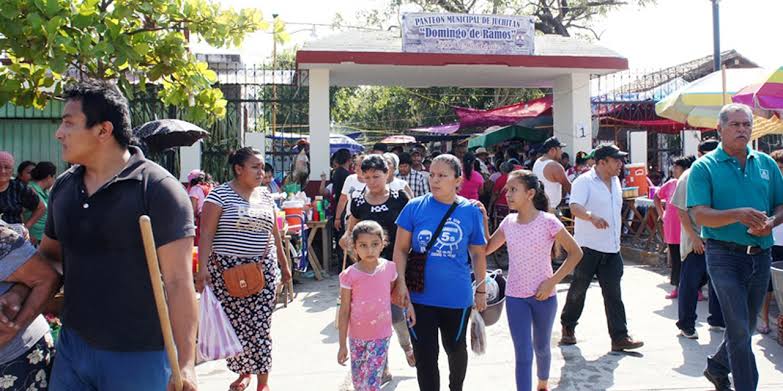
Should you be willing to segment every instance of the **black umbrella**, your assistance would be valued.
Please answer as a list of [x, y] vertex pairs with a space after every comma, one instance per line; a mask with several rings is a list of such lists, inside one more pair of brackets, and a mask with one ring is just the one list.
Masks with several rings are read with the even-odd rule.
[[188, 122], [176, 119], [163, 119], [148, 122], [140, 126], [133, 130], [134, 137], [143, 142], [148, 147], [151, 152], [159, 152], [170, 148], [184, 146], [191, 146], [197, 141], [208, 136], [208, 132], [201, 128]]

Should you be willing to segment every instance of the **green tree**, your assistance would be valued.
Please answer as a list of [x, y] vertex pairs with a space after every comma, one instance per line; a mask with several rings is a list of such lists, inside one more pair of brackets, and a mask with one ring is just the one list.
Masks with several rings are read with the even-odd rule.
[[[221, 91], [213, 86], [217, 79], [216, 74], [189, 52], [188, 43], [190, 34], [196, 35], [214, 47], [238, 46], [249, 33], [269, 28], [260, 11], [253, 9], [223, 9], [216, 3], [206, 0], [0, 0], [0, 52], [11, 64], [0, 68], [0, 105], [10, 102], [17, 105], [41, 108], [50, 100], [59, 96], [65, 84], [80, 78], [114, 79], [129, 99], [137, 91], [145, 92], [148, 83], [153, 83], [159, 100], [166, 105], [178, 106], [189, 119], [196, 121], [213, 121], [224, 116], [226, 102]], [[275, 21], [274, 31], [282, 31], [284, 26], [281, 21]], [[274, 34], [279, 39], [285, 39], [287, 34]]]
[[394, 87], [364, 86], [351, 88], [347, 87], [333, 89], [332, 117], [337, 124], [371, 131], [367, 133], [371, 140], [388, 136], [391, 132], [397, 133], [402, 130], [420, 126], [430, 126], [457, 121], [454, 110], [455, 106], [487, 109], [544, 96], [539, 89], [465, 89], [453, 87], [414, 88]]
[[[359, 20], [364, 20], [368, 25], [387, 28], [389, 24], [399, 25], [398, 17], [400, 6], [407, 4], [417, 4], [426, 12], [481, 13], [511, 15], [528, 15], [535, 17], [535, 29], [543, 33], [567, 36], [578, 35], [589, 38], [600, 39], [600, 34], [596, 28], [596, 24], [602, 17], [606, 17], [610, 12], [626, 6], [643, 7], [655, 4], [657, 0], [388, 0], [384, 8], [372, 9], [360, 11]], [[343, 24], [345, 20], [341, 15], [337, 15], [334, 22], [338, 25]]]

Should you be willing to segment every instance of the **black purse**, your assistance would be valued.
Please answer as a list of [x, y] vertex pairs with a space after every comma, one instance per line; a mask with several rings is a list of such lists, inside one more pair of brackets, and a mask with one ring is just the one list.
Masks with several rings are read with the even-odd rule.
[[435, 243], [448, 219], [458, 205], [455, 201], [446, 213], [426, 247], [424, 252], [419, 252], [412, 249], [409, 253], [407, 260], [405, 272], [405, 280], [409, 291], [416, 292], [422, 292], [424, 289], [424, 278], [426, 262], [429, 251]]

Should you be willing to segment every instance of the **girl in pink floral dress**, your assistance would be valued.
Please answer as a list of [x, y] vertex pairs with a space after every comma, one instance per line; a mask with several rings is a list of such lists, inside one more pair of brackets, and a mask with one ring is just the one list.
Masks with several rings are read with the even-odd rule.
[[[397, 277], [397, 271], [394, 263], [380, 257], [386, 241], [384, 232], [377, 222], [368, 220], [357, 223], [351, 232], [351, 238], [355, 253], [359, 261], [345, 270], [340, 274], [341, 300], [339, 319], [339, 342], [338, 363], [343, 365], [347, 362], [350, 349], [352, 379], [355, 391], [377, 391], [381, 389], [383, 372], [388, 352], [389, 342], [392, 332], [391, 301], [391, 289]], [[410, 321], [414, 322], [413, 310], [409, 305], [408, 314]], [[346, 344], [348, 338], [350, 346]]]

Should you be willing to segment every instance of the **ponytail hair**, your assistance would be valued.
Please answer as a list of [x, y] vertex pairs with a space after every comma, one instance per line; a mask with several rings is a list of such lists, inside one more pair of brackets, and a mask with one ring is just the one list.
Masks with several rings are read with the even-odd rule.
[[465, 180], [470, 180], [470, 179], [475, 168], [475, 163], [477, 163], [475, 155], [470, 152], [466, 152], [463, 158], [463, 167]]
[[242, 166], [249, 159], [253, 156], [262, 154], [261, 152], [251, 147], [244, 147], [234, 151], [232, 151], [229, 156], [228, 161], [232, 173], [235, 178], [237, 176], [237, 172], [235, 168], [237, 165]]
[[527, 190], [532, 189], [536, 191], [532, 201], [535, 208], [540, 211], [548, 212], [549, 208], [549, 201], [544, 189], [544, 185], [534, 173], [528, 170], [517, 170], [510, 173], [509, 176], [508, 181], [517, 180], [523, 184]]

